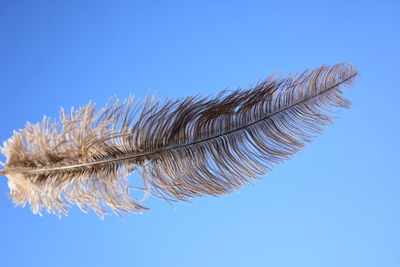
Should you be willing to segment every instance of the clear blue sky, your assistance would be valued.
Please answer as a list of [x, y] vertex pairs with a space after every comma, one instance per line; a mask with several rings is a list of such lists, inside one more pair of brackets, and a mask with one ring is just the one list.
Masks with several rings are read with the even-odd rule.
[[334, 124], [290, 161], [275, 167], [274, 171], [240, 192], [220, 198], [209, 197], [194, 199], [191, 205], [178, 204], [173, 207], [159, 199], [151, 198], [145, 204], [152, 209], [142, 215], [126, 215], [124, 221], [113, 215], [102, 221], [92, 212], [85, 214], [73, 207], [69, 216], [59, 219], [52, 215], [36, 216], [27, 208], [14, 208], [7, 195], [8, 189], [5, 177], [0, 178], [0, 266], [175, 266], [300, 266], [311, 267], [400, 266], [400, 229], [399, 121], [400, 1], [212, 1], [11, 1], [0, 0], [0, 44], [1, 140], [9, 139], [14, 129], [23, 128], [26, 121], [37, 122], [45, 115], [58, 116], [59, 107], [81, 106], [92, 100], [101, 106], [114, 94], [122, 98], [132, 94], [143, 99], [149, 89], [162, 96], [177, 97], [198, 93], [215, 94], [225, 88], [247, 87], [275, 72], [296, 72], [322, 65], [347, 61], [357, 65], [362, 76], [346, 95], [354, 104], [353, 108], [339, 113]]

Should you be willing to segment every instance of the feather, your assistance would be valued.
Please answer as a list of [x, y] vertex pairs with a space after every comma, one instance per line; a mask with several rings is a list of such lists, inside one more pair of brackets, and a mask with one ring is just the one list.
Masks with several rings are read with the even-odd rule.
[[[56, 215], [67, 214], [69, 206], [75, 204], [86, 212], [90, 207], [101, 217], [111, 210], [116, 213], [125, 212], [139, 213], [145, 210], [142, 202], [151, 194], [169, 201], [187, 201], [192, 198], [206, 195], [219, 196], [238, 190], [244, 185], [269, 171], [273, 165], [287, 159], [313, 139], [313, 134], [321, 131], [322, 127], [331, 123], [330, 113], [349, 106], [349, 101], [342, 97], [342, 87], [351, 85], [358, 73], [352, 65], [343, 63], [332, 66], [322, 66], [314, 70], [279, 78], [271, 77], [247, 90], [224, 91], [214, 97], [191, 96], [175, 100], [162, 100], [149, 96], [143, 101], [136, 101], [131, 97], [121, 103], [114, 97], [103, 110], [96, 111], [96, 106], [91, 103], [77, 110], [72, 108], [70, 112], [61, 109], [59, 122], [46, 117], [38, 124], [27, 123], [25, 130], [14, 131], [13, 136], [5, 142], [2, 151], [7, 160], [0, 174], [7, 176], [11, 197], [16, 205], [30, 204], [33, 213], [41, 213], [43, 209]], [[140, 172], [143, 196], [142, 200], [133, 196], [127, 176], [136, 170]]]

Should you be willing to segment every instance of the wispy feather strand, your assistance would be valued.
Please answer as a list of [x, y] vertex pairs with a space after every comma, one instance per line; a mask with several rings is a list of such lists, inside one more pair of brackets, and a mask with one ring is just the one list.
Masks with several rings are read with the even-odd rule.
[[[70, 114], [61, 109], [59, 122], [46, 118], [39, 124], [27, 124], [25, 129], [18, 131], [5, 143], [2, 151], [7, 160], [0, 174], [7, 176], [11, 196], [15, 204], [22, 205], [29, 203], [33, 212], [41, 214], [42, 208], [59, 216], [67, 213], [69, 205], [76, 204], [85, 212], [91, 207], [101, 217], [110, 209], [115, 212], [141, 212], [146, 208], [141, 204], [151, 194], [167, 200], [187, 201], [191, 198], [206, 195], [218, 196], [234, 191], [265, 173], [275, 164], [287, 159], [313, 139], [312, 135], [331, 122], [330, 112], [349, 106], [349, 101], [342, 97], [341, 87], [351, 85], [358, 73], [353, 66], [344, 63], [331, 66], [322, 66], [314, 70], [283, 78], [269, 78], [251, 89], [222, 92], [214, 98], [194, 96], [173, 100], [162, 101], [149, 97], [143, 102], [135, 102], [132, 97], [122, 103], [114, 98], [105, 108], [96, 113], [96, 105], [90, 103], [79, 110], [71, 109]], [[137, 169], [141, 172], [144, 194], [143, 200], [135, 199], [130, 192], [128, 176]]]

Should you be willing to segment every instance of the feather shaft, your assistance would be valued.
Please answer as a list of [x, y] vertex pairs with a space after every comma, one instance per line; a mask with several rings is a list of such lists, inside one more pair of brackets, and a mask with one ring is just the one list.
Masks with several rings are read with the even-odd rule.
[[228, 135], [235, 132], [242, 130], [269, 118], [279, 113], [289, 109], [296, 105], [304, 103], [315, 97], [321, 95], [345, 82], [350, 80], [358, 75], [358, 73], [354, 73], [345, 79], [322, 91], [317, 94], [307, 98], [297, 103], [295, 103], [273, 113], [264, 118], [257, 120], [239, 128], [217, 135], [193, 142], [177, 146], [173, 146], [164, 148], [164, 149], [139, 153], [133, 155], [102, 160], [91, 162], [61, 166], [49, 168], [23, 169], [16, 169], [0, 170], [0, 175], [5, 175], [15, 173], [22, 173], [26, 174], [37, 173], [43, 173], [47, 172], [60, 171], [72, 169], [84, 168], [113, 162], [117, 162], [121, 161], [130, 160], [141, 157], [165, 152], [170, 151], [175, 149], [179, 149], [205, 142], [209, 141], [213, 139]]

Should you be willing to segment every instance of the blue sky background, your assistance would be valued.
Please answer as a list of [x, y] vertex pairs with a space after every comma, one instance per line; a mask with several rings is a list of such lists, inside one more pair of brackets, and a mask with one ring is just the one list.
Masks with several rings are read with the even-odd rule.
[[131, 94], [143, 99], [149, 89], [161, 96], [176, 97], [198, 93], [215, 94], [225, 88], [247, 87], [275, 72], [289, 73], [346, 60], [356, 65], [361, 74], [353, 89], [344, 94], [354, 103], [352, 109], [341, 112], [334, 124], [301, 152], [240, 192], [219, 198], [207, 197], [194, 199], [192, 205], [178, 204], [173, 208], [160, 199], [150, 198], [146, 204], [151, 210], [142, 215], [126, 215], [124, 221], [115, 216], [108, 216], [101, 222], [93, 212], [84, 215], [77, 207], [72, 209], [69, 216], [61, 219], [47, 214], [43, 217], [33, 215], [28, 208], [14, 208], [9, 198], [6, 177], [0, 178], [0, 266], [286, 266], [329, 267], [380, 266], [391, 267], [400, 266], [400, 230], [399, 119], [400, 1], [76, 1], [10, 1], [0, 0], [0, 104], [1, 140], [9, 139], [14, 129], [22, 129], [27, 121], [38, 122], [44, 115], [57, 116], [60, 107], [82, 106], [91, 100], [103, 106], [112, 94], [124, 98]]

